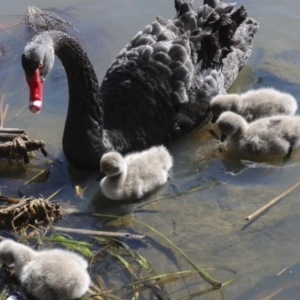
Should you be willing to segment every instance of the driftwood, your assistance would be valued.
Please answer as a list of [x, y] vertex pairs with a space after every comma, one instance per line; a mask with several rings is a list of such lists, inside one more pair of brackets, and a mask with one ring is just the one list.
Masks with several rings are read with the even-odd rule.
[[256, 217], [260, 214], [264, 212], [269, 208], [274, 205], [283, 198], [289, 194], [293, 191], [299, 186], [300, 186], [300, 182], [299, 182], [293, 186], [278, 196], [273, 199], [265, 205], [250, 215], [246, 217], [245, 216], [245, 220], [249, 220], [248, 221]]
[[62, 217], [61, 207], [60, 204], [53, 204], [46, 200], [42, 198], [36, 198], [30, 197], [25, 199], [21, 199], [11, 198], [4, 196], [0, 196], [0, 200], [9, 203], [6, 205], [0, 206], [0, 228], [7, 229], [12, 229], [17, 230], [26, 226], [30, 224], [33, 225], [51, 225], [53, 221]]
[[85, 229], [67, 228], [55, 226], [52, 226], [52, 229], [59, 231], [66, 232], [76, 233], [88, 235], [101, 236], [116, 238], [122, 238], [130, 240], [141, 240], [146, 236], [128, 233], [114, 232], [101, 231], [97, 231]]
[[43, 153], [44, 156], [47, 156], [47, 153], [44, 148], [46, 144], [42, 141], [36, 140], [29, 140], [27, 134], [24, 130], [16, 128], [0, 128], [0, 158], [7, 158], [10, 163], [14, 160], [21, 166], [29, 163], [30, 156], [34, 156], [33, 155], [32, 151], [39, 150]]

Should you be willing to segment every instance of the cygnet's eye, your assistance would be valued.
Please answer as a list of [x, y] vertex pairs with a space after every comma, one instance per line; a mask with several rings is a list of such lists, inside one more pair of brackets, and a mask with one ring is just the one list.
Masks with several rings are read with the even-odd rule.
[[109, 167], [105, 167], [105, 170], [108, 171], [112, 168]]

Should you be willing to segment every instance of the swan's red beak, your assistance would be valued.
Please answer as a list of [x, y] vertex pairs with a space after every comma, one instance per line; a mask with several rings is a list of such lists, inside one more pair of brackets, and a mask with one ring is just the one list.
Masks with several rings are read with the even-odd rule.
[[26, 74], [26, 80], [30, 90], [29, 108], [32, 113], [39, 113], [42, 107], [43, 93], [43, 82], [40, 77], [40, 73], [39, 68], [37, 68], [34, 73], [32, 78], [29, 78]]

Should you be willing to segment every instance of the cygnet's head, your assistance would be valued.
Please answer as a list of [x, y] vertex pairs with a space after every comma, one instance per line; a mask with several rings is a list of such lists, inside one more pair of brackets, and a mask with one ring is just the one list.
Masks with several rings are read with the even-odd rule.
[[221, 114], [217, 121], [216, 121], [219, 128], [222, 133], [221, 140], [221, 141], [225, 141], [226, 136], [231, 136], [237, 134], [240, 130], [245, 128], [248, 126], [246, 120], [242, 117], [232, 112], [228, 111]]
[[106, 175], [106, 176], [111, 177], [115, 176], [123, 172], [125, 167], [125, 163], [124, 159], [121, 154], [120, 154], [116, 152], [110, 152], [103, 155], [100, 161], [100, 171]]
[[12, 240], [10, 239], [6, 239], [0, 242], [0, 259], [6, 266], [11, 267], [15, 264], [15, 259], [14, 254], [15, 250], [18, 246], [18, 244]]
[[237, 111], [237, 101], [238, 95], [236, 94], [227, 94], [225, 95], [219, 95], [213, 98], [210, 105], [212, 114], [213, 116], [211, 122], [215, 123], [218, 118], [223, 112], [228, 111]]

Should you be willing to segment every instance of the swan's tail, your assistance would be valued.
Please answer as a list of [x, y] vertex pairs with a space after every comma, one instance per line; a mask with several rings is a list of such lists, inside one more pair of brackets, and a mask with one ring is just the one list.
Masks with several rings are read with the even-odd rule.
[[186, 3], [182, 0], [175, 0], [175, 7], [178, 14], [172, 22], [175, 26], [177, 31], [177, 39], [188, 37], [189, 53], [189, 57], [194, 67], [190, 87], [187, 93], [188, 102], [184, 104], [180, 111], [176, 116], [173, 129], [171, 135], [172, 139], [178, 138], [187, 132], [204, 123], [210, 113], [210, 102], [213, 97], [220, 93], [224, 93], [230, 86], [233, 82], [251, 54], [253, 39], [258, 29], [258, 23], [249, 17], [244, 7], [235, 9], [235, 3], [225, 3], [220, 0], [204, 0], [204, 5], [195, 9], [191, 3]]
[[239, 9], [234, 9], [235, 3], [225, 3], [220, 0], [204, 0], [204, 5], [198, 8], [194, 8], [191, 3], [186, 3], [181, 0], [175, 0], [175, 6], [177, 15], [173, 22], [181, 34], [188, 34], [191, 47], [191, 57], [196, 68], [197, 75], [204, 77], [212, 70], [221, 70], [223, 82], [218, 86], [224, 90], [228, 89], [247, 60], [251, 53], [253, 38], [258, 29], [258, 23], [249, 17], [246, 10], [242, 5]]

